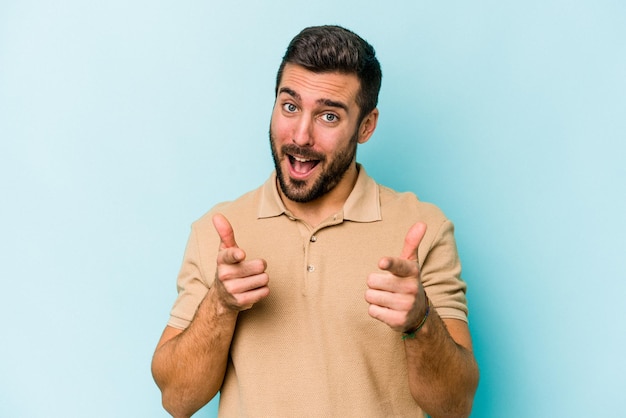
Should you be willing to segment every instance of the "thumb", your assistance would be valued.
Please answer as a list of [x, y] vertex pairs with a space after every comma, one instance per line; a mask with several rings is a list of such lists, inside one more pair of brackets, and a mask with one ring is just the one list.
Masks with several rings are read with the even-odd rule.
[[212, 218], [213, 224], [217, 232], [220, 237], [221, 242], [220, 246], [222, 249], [231, 248], [238, 248], [235, 238], [233, 229], [230, 223], [226, 217], [220, 213], [218, 213]]
[[407, 233], [404, 243], [400, 258], [408, 260], [412, 260], [417, 261], [418, 257], [417, 253], [418, 247], [425, 234], [427, 227], [425, 223], [421, 222], [418, 222], [411, 226], [411, 227]]

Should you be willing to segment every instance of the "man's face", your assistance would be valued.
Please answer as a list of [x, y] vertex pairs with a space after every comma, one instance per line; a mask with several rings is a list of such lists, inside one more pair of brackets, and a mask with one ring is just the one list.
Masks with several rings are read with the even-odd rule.
[[271, 119], [270, 132], [270, 140], [275, 167], [282, 192], [290, 200], [302, 203], [310, 202], [330, 192], [340, 183], [348, 169], [354, 164], [357, 143], [362, 142], [358, 130], [360, 108], [355, 101], [361, 84], [355, 74], [329, 73], [314, 73], [298, 65], [287, 64], [284, 69]]

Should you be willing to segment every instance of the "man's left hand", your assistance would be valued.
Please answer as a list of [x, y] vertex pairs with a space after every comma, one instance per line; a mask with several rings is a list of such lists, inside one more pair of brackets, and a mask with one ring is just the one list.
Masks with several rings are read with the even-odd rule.
[[377, 266], [383, 271], [371, 273], [367, 279], [367, 289], [365, 295], [366, 300], [369, 304], [369, 315], [385, 323], [395, 330], [401, 332], [416, 327], [423, 318], [427, 307], [427, 301], [421, 281], [417, 252], [418, 247], [426, 231], [425, 223], [418, 222], [411, 227], [406, 235], [403, 249], [399, 257], [382, 257]]

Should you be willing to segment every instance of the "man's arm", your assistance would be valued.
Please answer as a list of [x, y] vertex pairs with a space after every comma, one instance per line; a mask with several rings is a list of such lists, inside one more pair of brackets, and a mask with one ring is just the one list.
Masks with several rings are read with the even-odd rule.
[[474, 396], [478, 383], [478, 368], [471, 347], [471, 340], [467, 324], [463, 321], [452, 319], [441, 320], [435, 311], [431, 310], [429, 317], [423, 327], [418, 331], [413, 339], [405, 338], [405, 346], [408, 364], [409, 384], [412, 395], [424, 410], [430, 413], [433, 418], [446, 417], [468, 417], [471, 411]]
[[222, 309], [216, 303], [215, 293], [212, 288], [198, 308], [196, 315], [188, 328], [183, 331], [169, 326], [165, 328], [154, 355], [152, 363], [153, 376], [162, 393], [162, 402], [165, 409], [174, 417], [189, 417], [212, 399], [220, 389], [226, 369], [229, 349], [236, 321], [237, 315]]
[[152, 363], [153, 376], [162, 393], [163, 407], [175, 417], [189, 417], [212, 399], [221, 387], [225, 374], [230, 346], [239, 311], [251, 308], [257, 302], [269, 294], [268, 282], [269, 278], [265, 272], [266, 264], [264, 260], [245, 260], [245, 252], [237, 246], [232, 228], [227, 219], [221, 215], [216, 215], [212, 220], [221, 240], [220, 247], [217, 257], [216, 279], [201, 303], [189, 327], [183, 331], [169, 326], [164, 331], [155, 351]]
[[[446, 417], [464, 417], [469, 416], [478, 382], [478, 368], [472, 352], [471, 338], [466, 322], [451, 319], [441, 320], [435, 309], [431, 308], [422, 327], [409, 338], [404, 339], [407, 359], [410, 390], [417, 403], [433, 418]], [[417, 259], [417, 249], [426, 231], [426, 225], [418, 222], [408, 231], [401, 257], [385, 257], [380, 260], [379, 267], [383, 272], [369, 274], [365, 299], [370, 303], [369, 312], [371, 316], [387, 324], [393, 329], [401, 332], [414, 329], [423, 321], [429, 304], [421, 282]]]

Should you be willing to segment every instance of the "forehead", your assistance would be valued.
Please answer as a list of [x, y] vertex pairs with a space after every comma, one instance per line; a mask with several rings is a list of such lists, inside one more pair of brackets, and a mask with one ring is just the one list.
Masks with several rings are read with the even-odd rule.
[[319, 73], [313, 72], [299, 65], [289, 63], [285, 65], [278, 90], [279, 94], [282, 90], [287, 89], [297, 93], [304, 100], [309, 99], [314, 100], [327, 99], [334, 100], [338, 100], [350, 106], [356, 104], [356, 100], [360, 87], [360, 83], [356, 74], [350, 74], [339, 72], [325, 72]]

